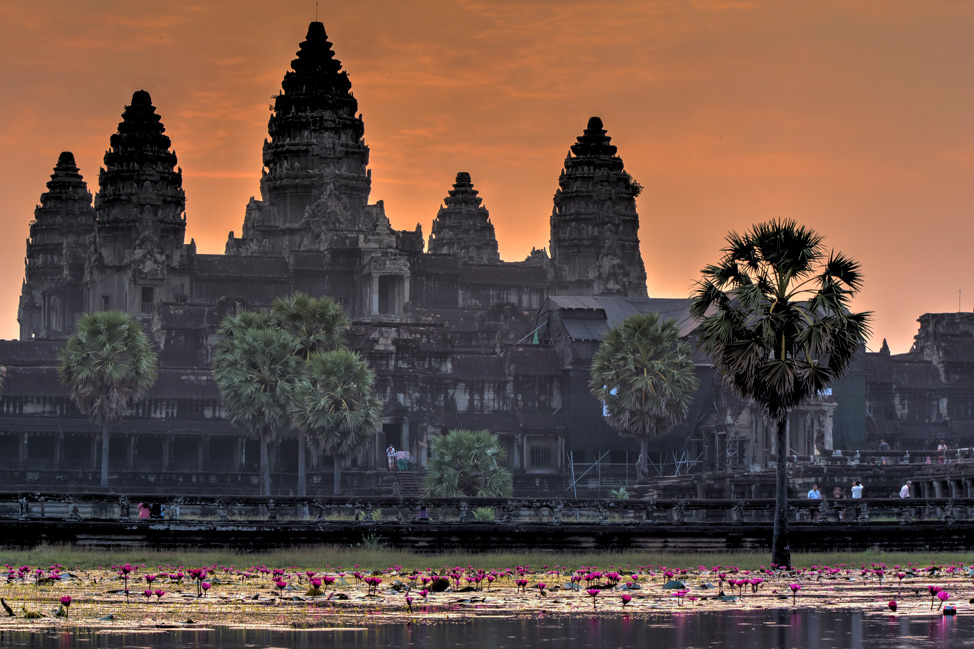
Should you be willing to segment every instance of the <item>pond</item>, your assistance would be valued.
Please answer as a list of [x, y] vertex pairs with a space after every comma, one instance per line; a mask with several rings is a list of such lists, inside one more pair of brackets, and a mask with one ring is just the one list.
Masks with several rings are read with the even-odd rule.
[[534, 647], [574, 649], [612, 647], [672, 647], [682, 649], [701, 649], [716, 647], [846, 649], [877, 648], [974, 647], [974, 618], [962, 615], [956, 617], [868, 614], [858, 611], [825, 611], [773, 609], [620, 616], [540, 616], [527, 618], [500, 618], [468, 617], [428, 624], [372, 624], [358, 628], [297, 630], [281, 628], [247, 628], [219, 627], [211, 629], [47, 629], [40, 631], [0, 630], [0, 647], [38, 649], [71, 647], [119, 649], [128, 647], [174, 649], [194, 647], [301, 648], [332, 647], [350, 648], [385, 647], [435, 649], [494, 649]]

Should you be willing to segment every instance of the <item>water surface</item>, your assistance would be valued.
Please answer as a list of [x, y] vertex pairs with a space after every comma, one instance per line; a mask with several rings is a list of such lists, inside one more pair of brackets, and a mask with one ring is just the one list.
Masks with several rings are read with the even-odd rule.
[[473, 617], [432, 623], [390, 624], [373, 623], [360, 628], [295, 630], [278, 628], [146, 629], [135, 631], [54, 628], [42, 631], [0, 631], [0, 648], [60, 649], [68, 647], [117, 649], [140, 648], [167, 649], [229, 647], [252, 649], [322, 647], [348, 649], [372, 647], [439, 649], [497, 649], [539, 647], [550, 649], [585, 649], [627, 647], [669, 647], [681, 649], [702, 649], [714, 647], [829, 649], [857, 649], [974, 647], [974, 616], [945, 617], [933, 616], [915, 617], [869, 614], [858, 611], [797, 611], [781, 610], [720, 611], [642, 615], [632, 617], [544, 616], [517, 619]]

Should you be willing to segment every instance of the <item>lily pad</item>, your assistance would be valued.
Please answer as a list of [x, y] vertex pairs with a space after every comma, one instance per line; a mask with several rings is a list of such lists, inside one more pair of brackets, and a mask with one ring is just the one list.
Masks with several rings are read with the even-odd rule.
[[677, 589], [675, 590], [683, 589], [686, 587], [684, 582], [676, 580], [671, 580], [664, 584], [663, 588], [666, 589]]

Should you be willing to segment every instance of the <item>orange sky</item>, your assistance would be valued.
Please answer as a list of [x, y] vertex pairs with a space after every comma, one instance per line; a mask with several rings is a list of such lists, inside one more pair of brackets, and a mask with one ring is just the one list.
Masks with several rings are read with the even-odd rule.
[[[895, 353], [908, 350], [921, 313], [950, 311], [974, 308], [974, 282], [968, 266], [974, 177], [974, 3], [963, 0], [864, 0], [859, 2], [707, 0], [688, 1], [364, 0], [320, 3], [319, 15], [353, 84], [365, 122], [373, 175], [372, 201], [382, 199], [395, 228], [423, 227], [424, 236], [457, 171], [469, 171], [491, 214], [504, 260], [522, 260], [533, 247], [547, 247], [552, 198], [565, 154], [592, 114], [601, 116], [630, 173], [646, 188], [637, 201], [650, 296], [684, 297], [703, 266], [717, 259], [726, 232], [774, 217], [791, 217], [826, 234], [828, 244], [862, 261], [866, 285], [857, 308], [876, 311], [873, 350], [887, 337]], [[201, 252], [222, 252], [229, 230], [239, 232], [247, 199], [257, 193], [269, 105], [315, 11], [315, 2], [101, 1], [6, 0], [0, 4], [0, 215], [5, 254], [0, 259], [0, 337], [17, 337], [16, 313], [29, 220], [60, 151], [72, 150], [93, 193], [103, 153], [134, 90], [149, 90], [184, 170], [188, 227]]]

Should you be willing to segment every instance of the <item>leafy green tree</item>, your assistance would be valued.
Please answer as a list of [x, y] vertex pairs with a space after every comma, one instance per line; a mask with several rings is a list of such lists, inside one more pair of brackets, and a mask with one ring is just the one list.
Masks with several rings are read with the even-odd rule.
[[473, 431], [462, 429], [452, 429], [447, 434], [434, 437], [430, 444], [430, 454], [425, 481], [426, 490], [431, 496], [450, 497], [507, 497], [513, 494], [513, 478], [511, 472], [503, 466], [507, 458], [507, 451], [500, 444], [497, 435], [485, 430]]
[[222, 338], [214, 354], [213, 376], [221, 395], [223, 406], [230, 421], [259, 439], [260, 445], [260, 491], [263, 496], [270, 496], [270, 475], [268, 455], [268, 445], [278, 432], [288, 426], [290, 409], [299, 373], [298, 343], [293, 335], [281, 328], [270, 314], [243, 311], [239, 315], [226, 317], [220, 327]]
[[624, 436], [640, 441], [639, 474], [642, 481], [648, 476], [648, 440], [660, 437], [684, 420], [699, 382], [695, 375], [691, 346], [680, 339], [679, 330], [674, 319], [662, 319], [655, 312], [630, 316], [617, 327], [606, 332], [593, 359], [589, 386], [593, 395], [603, 403], [608, 423]]
[[[291, 295], [274, 301], [271, 313], [281, 326], [295, 336], [302, 362], [302, 374], [307, 374], [307, 364], [312, 354], [318, 351], [331, 351], [344, 345], [344, 335], [350, 324], [349, 320], [343, 308], [329, 297], [315, 298], [299, 291]], [[304, 427], [296, 426], [298, 441], [298, 496], [306, 496], [306, 463], [305, 450], [309, 443]]]
[[375, 374], [359, 354], [346, 348], [313, 352], [307, 362], [307, 372], [297, 387], [293, 408], [293, 421], [299, 429], [306, 431], [309, 444], [317, 451], [332, 455], [334, 463], [334, 495], [341, 494], [341, 460], [368, 448], [381, 423], [382, 403], [373, 393]]
[[775, 220], [757, 225], [744, 234], [730, 233], [720, 261], [701, 270], [703, 275], [691, 297], [691, 315], [699, 320], [700, 347], [711, 356], [717, 373], [744, 398], [753, 399], [776, 425], [777, 466], [775, 515], [772, 560], [776, 565], [790, 565], [791, 557], [787, 526], [787, 467], [786, 426], [789, 411], [825, 389], [846, 370], [868, 337], [870, 314], [850, 312], [851, 299], [863, 286], [859, 262], [834, 251], [826, 252], [821, 235], [790, 220]]
[[108, 487], [109, 428], [120, 420], [130, 405], [142, 399], [157, 379], [157, 356], [140, 325], [127, 314], [119, 311], [104, 311], [85, 314], [80, 318], [75, 332], [58, 355], [60, 381], [69, 389], [71, 398], [80, 411], [102, 429], [101, 470], [101, 488]]

